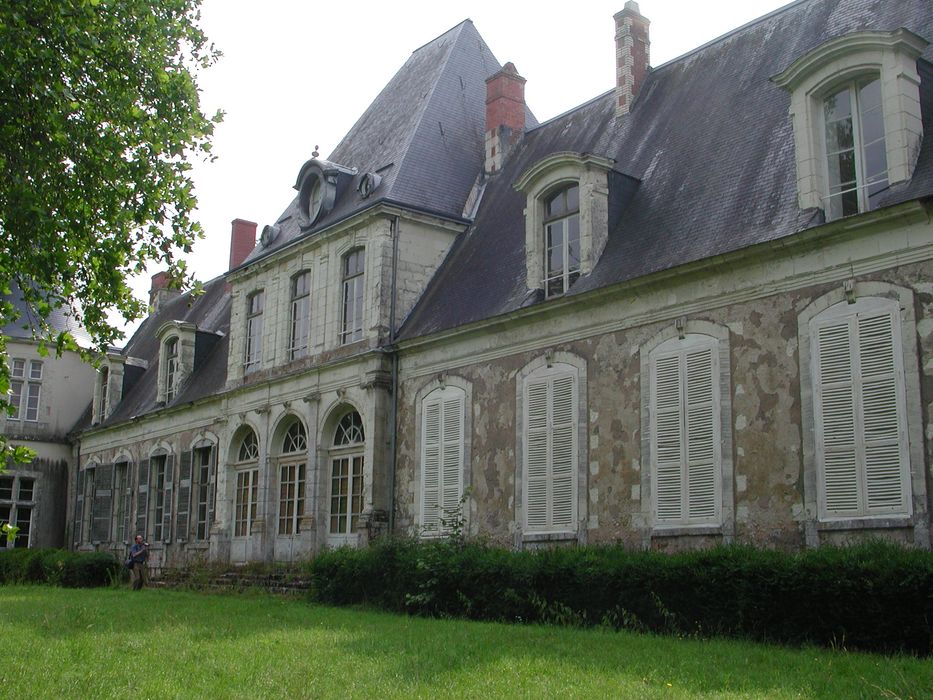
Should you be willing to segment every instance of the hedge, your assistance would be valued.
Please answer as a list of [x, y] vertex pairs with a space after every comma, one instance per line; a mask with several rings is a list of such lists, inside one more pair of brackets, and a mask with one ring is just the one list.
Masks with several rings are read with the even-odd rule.
[[727, 636], [789, 644], [808, 643], [890, 653], [901, 651], [922, 655], [933, 654], [933, 553], [877, 542], [846, 548], [824, 547], [795, 554], [736, 546], [679, 554], [628, 551], [619, 547], [581, 547], [515, 551], [449, 541], [419, 543], [409, 539], [385, 539], [365, 549], [339, 549], [324, 552], [309, 563], [312, 601], [339, 605], [358, 604], [419, 615], [497, 621], [589, 625], [691, 636]]
[[13, 583], [44, 583], [66, 587], [95, 587], [109, 585], [121, 575], [121, 564], [113, 555], [105, 553], [80, 553], [59, 549], [33, 549], [22, 548], [0, 551], [0, 584]]

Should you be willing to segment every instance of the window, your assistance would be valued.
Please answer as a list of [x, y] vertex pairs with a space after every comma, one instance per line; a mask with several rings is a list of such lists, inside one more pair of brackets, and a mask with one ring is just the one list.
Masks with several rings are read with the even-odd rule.
[[305, 462], [307, 454], [307, 439], [303, 424], [296, 420], [290, 426], [283, 439], [282, 456], [279, 466], [280, 486], [278, 535], [292, 535], [299, 533], [299, 523], [304, 514], [305, 492]]
[[655, 526], [719, 525], [721, 521], [721, 480], [722, 466], [720, 428], [720, 387], [718, 341], [713, 337], [694, 334], [669, 340], [656, 347], [650, 354], [650, 413], [651, 467], [654, 485], [652, 510]]
[[823, 102], [828, 191], [826, 211], [829, 220], [869, 210], [873, 197], [887, 188], [888, 181], [880, 79], [875, 76], [850, 83], [826, 97]]
[[899, 303], [891, 299], [863, 298], [853, 303], [841, 302], [814, 316], [809, 323], [813, 399], [816, 430], [816, 448], [820, 519], [830, 519], [911, 514], [908, 433], [906, 415], [904, 367]]
[[215, 493], [214, 448], [212, 444], [193, 449], [193, 472], [195, 484], [195, 539], [204, 540], [208, 539], [213, 518]]
[[257, 519], [258, 505], [259, 471], [256, 466], [259, 456], [259, 446], [257, 436], [251, 428], [247, 428], [240, 442], [237, 452], [237, 457], [234, 508], [234, 537], [245, 537], [251, 534], [253, 522]]
[[170, 537], [170, 526], [166, 525], [170, 521], [171, 511], [170, 486], [171, 478], [166, 455], [161, 455], [150, 458], [150, 487], [153, 495], [152, 499], [153, 537], [155, 541], [168, 541]]
[[421, 459], [421, 530], [424, 535], [448, 534], [458, 518], [462, 518], [461, 505], [464, 458], [464, 422], [465, 392], [457, 387], [445, 387], [433, 390], [422, 402]]
[[247, 300], [246, 342], [244, 365], [246, 373], [259, 369], [262, 359], [262, 321], [264, 306], [264, 291], [257, 291], [249, 296]]
[[363, 336], [363, 309], [365, 250], [357, 249], [346, 254], [343, 259], [342, 293], [342, 325], [341, 340], [343, 344], [361, 340]]
[[127, 542], [129, 538], [128, 527], [129, 523], [128, 519], [130, 506], [130, 471], [128, 461], [116, 462], [114, 466], [113, 499], [113, 541], [118, 542]]
[[308, 346], [310, 327], [310, 273], [306, 271], [294, 276], [291, 281], [291, 296], [289, 338], [289, 359], [293, 360], [305, 357], [308, 353]]
[[84, 504], [80, 526], [81, 529], [80, 538], [81, 543], [90, 543], [92, 540], [91, 532], [93, 520], [93, 509], [96, 492], [97, 480], [97, 467], [90, 467], [85, 470], [83, 486], [83, 504]]
[[28, 364], [28, 377], [26, 370], [26, 363], [24, 359], [14, 358], [11, 364], [10, 401], [13, 411], [10, 417], [13, 420], [24, 420], [32, 422], [38, 421], [43, 363], [32, 359]]
[[580, 274], [580, 227], [579, 204], [579, 185], [572, 185], [561, 190], [545, 200], [544, 224], [545, 278], [545, 292], [548, 297], [560, 295], [567, 291]]
[[[36, 505], [35, 496], [35, 478], [14, 474], [6, 474], [0, 477], [0, 523], [10, 523], [19, 528], [11, 547], [18, 548], [29, 547], [31, 543], [31, 533], [32, 515]], [[6, 535], [0, 537], [0, 548], [8, 547]]]
[[524, 531], [528, 533], [576, 532], [577, 526], [578, 428], [578, 370], [567, 364], [556, 364], [549, 367], [540, 368], [525, 379], [523, 389], [524, 424], [523, 429], [523, 481]]
[[912, 175], [923, 133], [920, 106], [917, 60], [928, 44], [923, 38], [903, 28], [892, 31], [858, 31], [830, 40], [801, 56], [785, 70], [771, 79], [791, 93], [790, 115], [793, 121], [799, 206], [803, 209], [822, 208], [827, 220], [867, 211], [878, 205], [880, 193], [892, 184], [908, 180]]
[[163, 348], [165, 367], [165, 375], [164, 379], [165, 393], [165, 402], [168, 403], [174, 400], [177, 392], [178, 366], [179, 357], [178, 354], [178, 337], [172, 337], [166, 341]]
[[357, 530], [363, 509], [363, 453], [364, 435], [362, 421], [356, 410], [342, 416], [336, 428], [331, 456], [331, 484], [330, 495], [331, 499], [329, 531], [331, 535], [350, 535]]
[[102, 422], [107, 416], [107, 411], [109, 376], [109, 369], [106, 367], [101, 367], [99, 375], [99, 382], [100, 390], [97, 408], [96, 422]]

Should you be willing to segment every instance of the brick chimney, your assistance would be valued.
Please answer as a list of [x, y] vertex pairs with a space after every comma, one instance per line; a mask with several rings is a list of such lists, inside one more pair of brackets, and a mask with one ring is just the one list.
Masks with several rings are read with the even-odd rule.
[[628, 113], [646, 77], [649, 67], [649, 20], [640, 14], [639, 5], [633, 0], [628, 0], [622, 10], [614, 15], [615, 31], [617, 76], [616, 93], [616, 118], [620, 117]]
[[171, 287], [171, 277], [167, 271], [161, 271], [151, 276], [151, 288], [149, 293], [150, 305], [153, 313], [157, 312], [160, 306], [170, 299], [175, 297], [182, 293], [180, 289]]
[[485, 170], [488, 175], [501, 169], [504, 158], [510, 147], [518, 141], [524, 131], [525, 123], [525, 110], [524, 87], [526, 80], [519, 75], [513, 63], [507, 62], [501, 70], [486, 80], [487, 95], [486, 100], [485, 147]]
[[232, 221], [229, 262], [229, 269], [231, 270], [242, 264], [246, 258], [255, 247], [256, 238], [257, 224], [253, 222], [237, 218]]

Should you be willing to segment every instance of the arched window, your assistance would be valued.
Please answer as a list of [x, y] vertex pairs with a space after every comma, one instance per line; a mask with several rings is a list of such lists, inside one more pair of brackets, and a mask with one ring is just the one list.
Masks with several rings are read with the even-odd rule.
[[545, 279], [545, 290], [548, 297], [559, 295], [567, 291], [580, 275], [580, 228], [579, 205], [579, 185], [573, 184], [549, 196], [545, 201], [544, 223]]
[[356, 341], [361, 340], [363, 336], [363, 304], [365, 280], [364, 270], [365, 264], [365, 250], [361, 248], [348, 252], [343, 258], [342, 281], [342, 310], [341, 343], [345, 344]]
[[178, 351], [178, 338], [174, 336], [165, 341], [163, 348], [163, 352], [165, 372], [164, 377], [164, 394], [166, 403], [173, 401], [177, 393], [178, 365], [179, 358]]
[[279, 485], [280, 489], [278, 535], [292, 535], [299, 533], [299, 523], [304, 514], [307, 449], [307, 440], [305, 428], [300, 420], [294, 419], [283, 437], [279, 467]]
[[247, 428], [243, 434], [237, 450], [238, 464], [235, 465], [236, 473], [234, 508], [234, 537], [247, 537], [251, 532], [251, 527], [257, 516], [258, 502], [258, 483], [259, 472], [257, 463], [259, 455], [258, 439], [255, 433], [251, 428]]
[[331, 455], [330, 521], [329, 528], [330, 535], [351, 535], [356, 531], [363, 508], [364, 483], [363, 478], [363, 451], [365, 438], [361, 416], [355, 411], [351, 411], [341, 418], [335, 430]]
[[290, 360], [298, 359], [307, 355], [308, 351], [310, 324], [310, 274], [307, 270], [292, 276], [291, 285], [290, 310], [289, 343], [288, 351]]
[[100, 369], [98, 382], [100, 387], [99, 396], [99, 400], [97, 408], [96, 422], [102, 422], [107, 416], [107, 410], [109, 379], [109, 368], [105, 366]]

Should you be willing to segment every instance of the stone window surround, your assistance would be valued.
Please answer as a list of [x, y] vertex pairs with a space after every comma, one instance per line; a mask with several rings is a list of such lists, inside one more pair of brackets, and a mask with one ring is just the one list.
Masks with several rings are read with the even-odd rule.
[[168, 370], [166, 352], [168, 342], [173, 338], [178, 338], [177, 355], [177, 366], [175, 372], [175, 385], [174, 398], [177, 399], [184, 384], [194, 369], [195, 346], [197, 326], [192, 323], [180, 321], [169, 321], [161, 325], [156, 333], [159, 344], [159, 363], [157, 401], [164, 404], [168, 395]]
[[545, 274], [545, 241], [544, 237], [545, 201], [553, 192], [573, 184], [579, 185], [580, 249], [580, 275], [586, 275], [592, 270], [604, 250], [608, 237], [608, 177], [614, 161], [591, 154], [571, 152], [559, 152], [550, 155], [524, 171], [514, 184], [514, 188], [526, 196], [525, 219], [526, 283], [529, 290], [543, 289]]
[[[915, 545], [929, 547], [929, 515], [926, 486], [922, 412], [922, 402], [919, 385], [919, 371], [914, 294], [911, 289], [882, 282], [847, 282], [812, 301], [798, 316], [798, 339], [800, 370], [801, 416], [803, 442], [805, 529], [806, 545], [814, 547], [820, 545], [820, 531], [899, 528], [913, 528]], [[909, 445], [909, 481], [911, 492], [911, 516], [876, 516], [820, 521], [819, 516], [818, 468], [817, 464], [809, 324], [813, 318], [830, 307], [848, 300], [864, 297], [877, 297], [897, 300], [901, 309], [901, 344], [905, 383], [906, 417]]]
[[[422, 522], [421, 510], [422, 506], [423, 452], [422, 438], [423, 426], [423, 403], [433, 392], [446, 386], [455, 387], [463, 392], [463, 433], [462, 456], [461, 495], [468, 493], [471, 485], [472, 403], [472, 382], [459, 376], [443, 374], [430, 380], [415, 393], [415, 428], [416, 462], [413, 474], [414, 514], [413, 521], [418, 529], [419, 535]], [[475, 502], [473, 498], [465, 499], [462, 511], [463, 529], [465, 533], [470, 532], [471, 507]]]
[[889, 185], [911, 178], [923, 133], [920, 110], [919, 91], [920, 80], [916, 65], [917, 60], [929, 42], [902, 27], [893, 32], [871, 31], [854, 32], [828, 41], [799, 58], [785, 70], [771, 79], [791, 94], [790, 114], [793, 124], [796, 152], [796, 168], [799, 205], [801, 209], [815, 208], [824, 209], [824, 199], [828, 194], [823, 133], [823, 99], [835, 89], [866, 75], [878, 75], [881, 82], [886, 151]]
[[[681, 323], [666, 327], [643, 344], [640, 349], [641, 421], [641, 476], [640, 491], [644, 542], [647, 549], [653, 537], [695, 535], [721, 535], [723, 543], [731, 543], [735, 535], [735, 509], [732, 410], [732, 396], [730, 332], [727, 327], [706, 320], [686, 319]], [[704, 335], [712, 337], [718, 342], [719, 356], [721, 467], [721, 524], [680, 526], [656, 525], [653, 516], [653, 476], [651, 466], [651, 420], [650, 400], [651, 355], [653, 350], [665, 342], [683, 335]]]
[[[516, 420], [515, 425], [515, 462], [516, 466], [514, 508], [514, 546], [519, 549], [525, 544], [572, 540], [584, 545], [586, 538], [586, 525], [588, 521], [588, 438], [587, 429], [589, 422], [587, 376], [587, 367], [585, 359], [566, 351], [547, 351], [529, 362], [516, 374], [515, 383]], [[577, 528], [575, 532], [547, 533], [523, 533], [524, 511], [523, 503], [524, 459], [524, 429], [525, 419], [524, 400], [525, 384], [533, 375], [556, 365], [564, 365], [576, 372], [577, 406], [577, 493], [576, 514]]]

